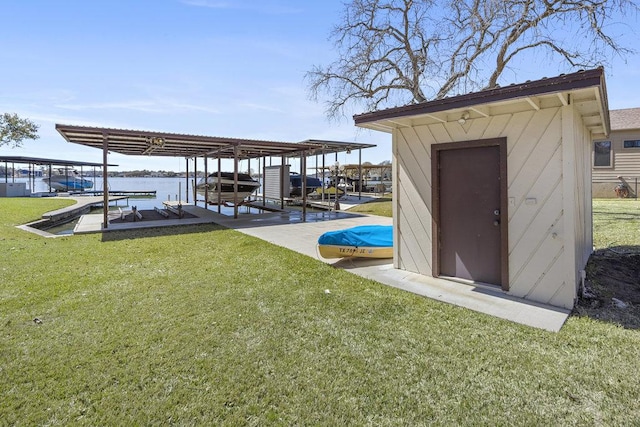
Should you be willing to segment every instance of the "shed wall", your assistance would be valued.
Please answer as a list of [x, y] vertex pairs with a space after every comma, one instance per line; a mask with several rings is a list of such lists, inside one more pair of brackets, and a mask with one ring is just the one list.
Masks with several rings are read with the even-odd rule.
[[574, 131], [573, 140], [576, 146], [575, 151], [575, 159], [574, 170], [576, 178], [576, 186], [573, 195], [576, 208], [575, 217], [575, 267], [576, 277], [574, 277], [574, 299], [579, 289], [581, 278], [580, 271], [584, 269], [593, 250], [593, 220], [592, 209], [591, 140], [591, 136], [589, 132], [585, 127], [579, 116], [575, 113], [573, 127]]
[[[587, 222], [585, 208], [588, 204], [584, 196], [576, 198], [571, 193], [568, 200], [564, 200], [563, 163], [563, 107], [498, 115], [470, 120], [462, 126], [457, 121], [394, 129], [393, 148], [395, 165], [394, 194], [395, 205], [394, 222], [397, 232], [395, 263], [397, 268], [432, 276], [432, 264], [431, 146], [437, 143], [507, 137], [509, 248], [509, 294], [559, 306], [572, 307], [575, 294], [575, 269], [572, 275], [567, 276], [565, 240], [580, 240], [580, 248], [576, 247], [576, 265], [583, 261], [586, 246], [591, 240], [583, 237], [586, 225], [590, 220], [590, 209]], [[580, 161], [573, 163], [571, 172], [575, 174], [575, 193], [582, 194], [587, 176], [581, 171], [589, 154], [590, 141], [584, 142], [584, 136], [588, 134], [577, 114], [572, 114], [568, 131], [582, 142], [574, 149], [582, 156]], [[564, 221], [564, 202], [569, 202], [576, 212], [582, 212], [579, 221]], [[567, 239], [564, 230], [568, 225], [571, 238]]]

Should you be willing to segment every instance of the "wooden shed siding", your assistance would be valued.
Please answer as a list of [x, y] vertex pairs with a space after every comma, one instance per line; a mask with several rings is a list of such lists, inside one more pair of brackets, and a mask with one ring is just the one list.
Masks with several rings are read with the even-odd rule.
[[[507, 137], [508, 197], [514, 202], [509, 205], [509, 248], [510, 294], [565, 307], [572, 307], [575, 294], [573, 280], [567, 281], [566, 267], [564, 202], [570, 202], [574, 212], [584, 212], [585, 198], [564, 200], [564, 192], [568, 184], [573, 194], [584, 186], [584, 173], [576, 179], [582, 161], [571, 165], [571, 171], [574, 177], [569, 183], [563, 182], [563, 114], [567, 107], [556, 107], [535, 111], [526, 111], [470, 120], [464, 125], [452, 122], [394, 129], [394, 151], [398, 189], [394, 195], [402, 213], [394, 217], [399, 230], [398, 267], [421, 274], [432, 275], [431, 257], [431, 192], [424, 188], [430, 188], [430, 146], [434, 143]], [[568, 230], [573, 241], [584, 230], [585, 218], [580, 216], [580, 226], [573, 219]], [[570, 257], [583, 259], [585, 241], [580, 243], [580, 257]], [[584, 126], [580, 124], [579, 135], [586, 132]], [[577, 126], [570, 126], [568, 132], [574, 133]], [[572, 114], [571, 122], [579, 119], [576, 114]]]
[[[399, 247], [402, 263], [401, 268], [427, 275], [432, 274], [431, 259], [432, 259], [431, 238], [431, 229], [430, 225], [431, 219], [430, 208], [430, 204], [424, 203], [420, 195], [412, 189], [405, 186], [401, 186], [399, 197], [403, 200], [400, 205]], [[414, 226], [408, 227], [404, 226], [404, 224], [411, 224]], [[412, 196], [406, 191], [413, 192]], [[428, 223], [429, 227], [425, 227]]]
[[578, 206], [576, 202], [576, 191], [578, 187], [578, 181], [576, 175], [578, 141], [575, 140], [576, 136], [576, 130], [574, 126], [574, 116], [572, 106], [563, 107], [563, 119], [562, 136], [565, 142], [563, 145], [563, 169], [564, 173], [563, 180], [564, 201], [563, 206], [564, 210], [565, 230], [563, 236], [567, 250], [565, 262], [568, 268], [565, 269], [565, 280], [567, 284], [571, 284], [575, 283], [576, 272], [574, 267], [578, 262], [577, 251], [578, 253], [578, 242], [576, 230], [578, 226], [577, 221], [579, 214]]
[[[593, 235], [591, 185], [592, 181], [591, 172], [591, 137], [589, 132], [577, 114], [574, 114], [574, 139], [576, 146], [575, 164], [576, 186], [575, 194], [576, 210], [576, 226], [575, 230], [576, 242], [576, 273], [584, 269], [593, 249]], [[577, 291], [581, 280], [581, 276], [577, 273], [575, 290]]]
[[394, 216], [398, 239], [397, 263], [399, 268], [427, 275], [432, 275], [431, 262], [432, 258], [431, 205], [431, 157], [430, 148], [433, 138], [427, 128], [420, 132], [413, 128], [405, 128], [395, 134], [394, 155], [398, 165], [396, 178], [397, 186], [395, 197], [398, 208]]
[[548, 301], [549, 304], [568, 308], [572, 307], [575, 295], [571, 286], [565, 282], [559, 283], [556, 277], [561, 277], [566, 269], [566, 265], [564, 261], [564, 251], [560, 256], [554, 259], [554, 263], [548, 268], [548, 273], [541, 277], [540, 282], [527, 298], [536, 301]]
[[[563, 212], [562, 207], [562, 192], [561, 179], [557, 178], [555, 183], [551, 180], [548, 195], [538, 200], [536, 205], [523, 205], [509, 223], [510, 231], [510, 236], [515, 235], [514, 241], [509, 252], [510, 262], [510, 283], [514, 292], [521, 296], [526, 296], [544, 271], [535, 270], [531, 271], [527, 269], [536, 253], [548, 237], [552, 237], [553, 233], [556, 233], [556, 243], [561, 247], [563, 246], [561, 230], [563, 226], [562, 219]], [[541, 187], [546, 183], [541, 182]]]
[[393, 266], [396, 270], [401, 268], [400, 263], [401, 259], [400, 254], [400, 247], [401, 243], [400, 236], [402, 230], [400, 228], [400, 222], [398, 219], [400, 215], [399, 202], [398, 203], [400, 189], [399, 180], [399, 175], [400, 169], [398, 166], [398, 158], [397, 154], [398, 148], [399, 132], [392, 132], [392, 160], [392, 170], [391, 174], [392, 182], [392, 194], [394, 195], [392, 205], [392, 216], [394, 232], [393, 235]]
[[[511, 136], [507, 135], [509, 151], [508, 160], [508, 195], [513, 201], [509, 214], [509, 255], [510, 291], [513, 295], [530, 298], [542, 302], [549, 302], [563, 281], [553, 267], [564, 255], [564, 246], [557, 226], [562, 223], [563, 208], [561, 131], [562, 119], [561, 108], [550, 108], [534, 112], [525, 112], [514, 115]], [[550, 287], [549, 282], [556, 284]], [[551, 237], [556, 232], [556, 238]]]
[[[585, 267], [592, 250], [593, 238], [592, 227], [591, 180], [591, 136], [578, 114], [571, 110], [571, 106], [566, 106], [564, 112], [568, 120], [573, 118], [571, 140], [565, 144], [573, 149], [573, 169], [566, 172], [572, 172], [574, 178], [573, 183], [573, 190], [567, 199], [573, 203], [573, 217], [567, 217], [568, 221], [573, 221], [573, 269], [566, 269], [567, 277], [567, 289], [563, 289], [565, 294], [561, 296], [563, 302], [576, 297], [581, 281], [580, 273]], [[551, 304], [560, 305], [552, 299]], [[572, 173], [566, 173], [567, 177]]]

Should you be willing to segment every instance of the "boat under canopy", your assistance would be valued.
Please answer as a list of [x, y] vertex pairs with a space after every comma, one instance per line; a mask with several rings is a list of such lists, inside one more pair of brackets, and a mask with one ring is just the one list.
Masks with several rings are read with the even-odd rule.
[[237, 199], [235, 196], [235, 184], [233, 172], [220, 172], [220, 180], [218, 177], [218, 171], [208, 175], [206, 181], [204, 178], [197, 184], [197, 191], [201, 194], [207, 193], [209, 202], [216, 203], [233, 203], [234, 201], [241, 202], [252, 194], [260, 187], [260, 183], [248, 174], [242, 173], [237, 173]]
[[93, 182], [85, 178], [74, 169], [67, 169], [57, 168], [51, 172], [51, 176], [42, 179], [52, 189], [56, 191], [62, 191], [87, 190], [93, 188]]
[[[290, 173], [289, 179], [290, 185], [290, 196], [302, 196], [302, 178], [300, 174], [296, 173]], [[316, 190], [317, 189], [322, 187], [322, 181], [318, 178], [310, 176], [306, 176], [306, 191], [307, 195]]]

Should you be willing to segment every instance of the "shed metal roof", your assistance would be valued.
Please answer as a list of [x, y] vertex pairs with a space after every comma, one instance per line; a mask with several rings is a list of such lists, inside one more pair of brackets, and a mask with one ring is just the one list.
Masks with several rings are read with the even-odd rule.
[[528, 110], [539, 110], [543, 108], [574, 105], [582, 117], [585, 124], [593, 135], [608, 135], [610, 130], [608, 105], [603, 68], [598, 68], [559, 76], [502, 87], [405, 106], [360, 114], [353, 117], [356, 125], [375, 130], [390, 132], [396, 128], [428, 124], [458, 121], [463, 113], [468, 113], [468, 119], [485, 118], [495, 115]]
[[182, 134], [163, 132], [80, 126], [56, 124], [56, 129], [67, 141], [91, 147], [102, 149], [106, 140], [109, 151], [127, 155], [143, 155], [194, 158], [199, 157], [234, 158], [236, 150], [239, 159], [254, 158], [272, 156], [295, 156], [304, 153], [308, 155], [346, 151], [375, 147], [375, 144], [319, 140], [312, 139], [296, 143], [288, 142], [243, 139]]

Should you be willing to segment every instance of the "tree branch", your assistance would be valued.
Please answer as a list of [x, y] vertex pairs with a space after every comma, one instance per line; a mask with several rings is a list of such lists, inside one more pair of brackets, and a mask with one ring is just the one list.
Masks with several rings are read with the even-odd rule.
[[[527, 52], [546, 52], [567, 68], [601, 65], [607, 53], [623, 56], [633, 52], [630, 48], [621, 47], [609, 30], [614, 18], [627, 12], [639, 12], [634, 0], [353, 0], [345, 6], [342, 23], [336, 26], [331, 34], [339, 58], [326, 67], [316, 66], [305, 75], [311, 98], [317, 101], [326, 96], [327, 116], [338, 119], [348, 105], [360, 105], [369, 110], [419, 102], [486, 87], [495, 87], [504, 71]], [[576, 45], [576, 37], [586, 41]]]

